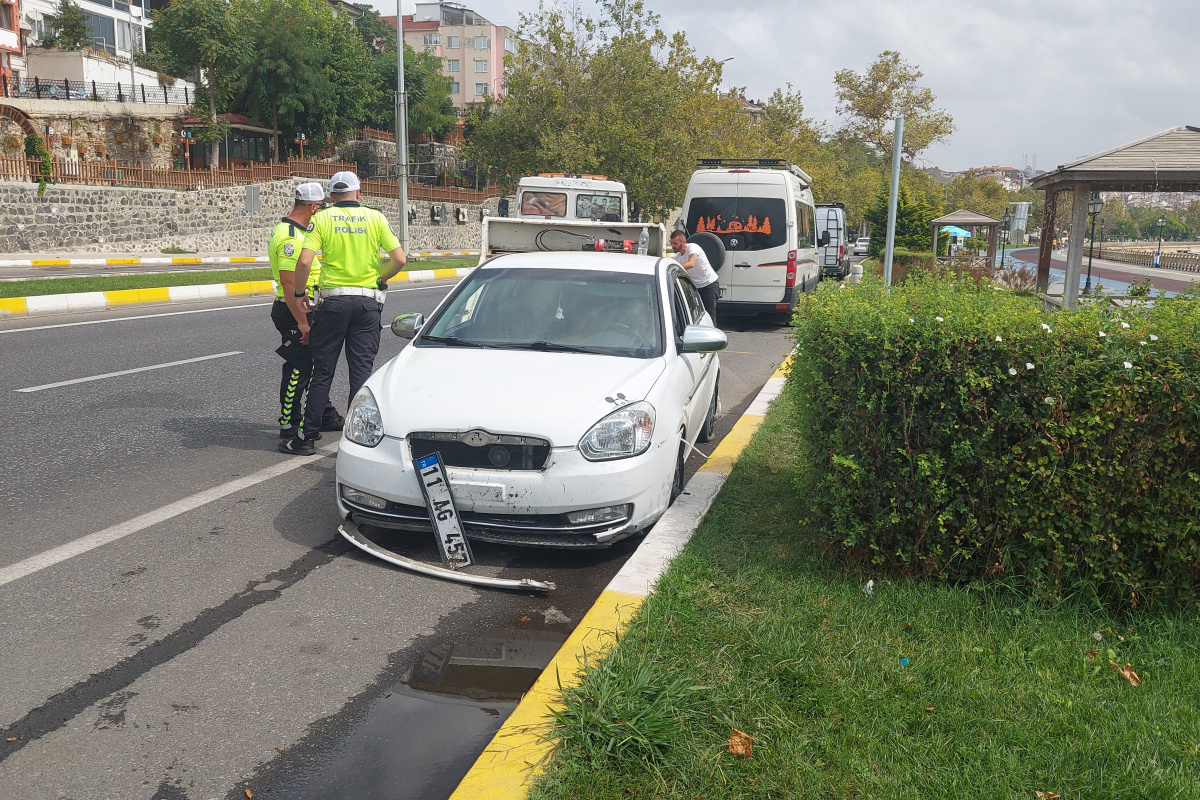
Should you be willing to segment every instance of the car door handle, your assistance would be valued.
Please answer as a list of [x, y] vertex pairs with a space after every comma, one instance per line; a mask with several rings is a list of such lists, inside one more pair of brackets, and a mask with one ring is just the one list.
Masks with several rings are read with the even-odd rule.
[[747, 263], [742, 263], [733, 265], [737, 268], [744, 269], [751, 268], [752, 266], [751, 264]]

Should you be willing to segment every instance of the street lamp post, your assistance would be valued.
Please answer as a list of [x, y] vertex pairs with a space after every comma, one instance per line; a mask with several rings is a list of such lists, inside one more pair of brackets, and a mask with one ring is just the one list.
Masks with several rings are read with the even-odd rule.
[[1166, 222], [1164, 218], [1160, 217], [1157, 221], [1158, 237], [1158, 246], [1155, 255], [1153, 267], [1157, 268], [1161, 268], [1160, 258], [1163, 239], [1163, 234]]
[[1098, 194], [1093, 193], [1088, 205], [1088, 212], [1091, 219], [1091, 224], [1089, 240], [1088, 265], [1087, 279], [1082, 293], [1083, 297], [1092, 295], [1092, 264], [1096, 222], [1098, 214], [1103, 210], [1103, 203]]
[[1006, 246], [1008, 242], [1008, 237], [1011, 221], [1011, 215], [1007, 206], [1002, 217], [1000, 236], [1002, 247], [1000, 261], [1000, 268], [1004, 267], [1006, 255]]
[[400, 244], [406, 251], [410, 248], [409, 235], [408, 198], [408, 174], [409, 168], [408, 145], [407, 95], [405, 85], [404, 62], [404, 34], [401, 1], [397, 0], [396, 6], [397, 48], [397, 78], [395, 120], [395, 137], [397, 148], [398, 174], [398, 215]]

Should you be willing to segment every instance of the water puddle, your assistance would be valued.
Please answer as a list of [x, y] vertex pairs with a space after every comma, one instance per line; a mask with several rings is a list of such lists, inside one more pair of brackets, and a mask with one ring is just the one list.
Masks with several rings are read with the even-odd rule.
[[410, 669], [403, 682], [385, 693], [327, 757], [276, 786], [270, 795], [298, 800], [327, 800], [332, 797], [352, 797], [356, 800], [436, 800], [449, 797], [466, 771], [566, 639], [565, 632], [505, 630], [495, 637], [480, 637], [432, 648]]

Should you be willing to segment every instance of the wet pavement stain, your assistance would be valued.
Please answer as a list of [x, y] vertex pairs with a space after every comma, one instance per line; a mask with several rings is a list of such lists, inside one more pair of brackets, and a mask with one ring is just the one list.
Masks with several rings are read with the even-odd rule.
[[298, 769], [273, 788], [269, 795], [303, 800], [324, 800], [331, 797], [353, 797], [357, 800], [430, 800], [449, 797], [462, 777], [566, 639], [566, 632], [539, 630], [501, 630], [494, 634], [431, 647], [408, 671], [402, 683], [384, 691], [362, 720], [346, 734], [337, 747], [318, 763]]

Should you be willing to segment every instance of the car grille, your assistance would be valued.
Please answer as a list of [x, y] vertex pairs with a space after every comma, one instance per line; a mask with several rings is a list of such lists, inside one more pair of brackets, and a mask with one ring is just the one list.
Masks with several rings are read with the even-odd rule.
[[491, 434], [481, 431], [471, 431], [464, 433], [425, 432], [413, 433], [408, 438], [412, 459], [416, 460], [437, 452], [445, 466], [475, 469], [518, 470], [537, 471], [544, 467], [551, 449], [548, 441], [531, 437]]

